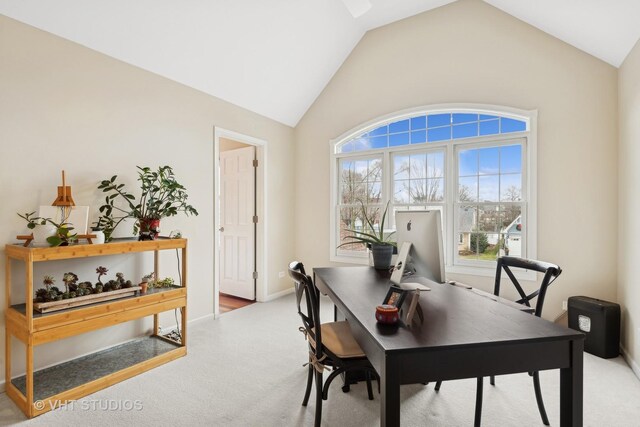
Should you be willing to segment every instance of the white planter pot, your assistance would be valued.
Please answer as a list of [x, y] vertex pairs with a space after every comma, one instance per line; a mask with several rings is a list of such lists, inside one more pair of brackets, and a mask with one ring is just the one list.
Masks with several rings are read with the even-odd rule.
[[105, 235], [103, 231], [99, 230], [97, 231], [92, 231], [89, 233], [96, 235], [96, 237], [94, 238], [92, 238], [92, 243], [95, 244], [103, 244], [105, 241]]
[[56, 227], [53, 225], [48, 223], [43, 225], [37, 225], [32, 231], [33, 236], [34, 240], [33, 239], [33, 244], [37, 246], [49, 246], [49, 243], [45, 240], [56, 233]]

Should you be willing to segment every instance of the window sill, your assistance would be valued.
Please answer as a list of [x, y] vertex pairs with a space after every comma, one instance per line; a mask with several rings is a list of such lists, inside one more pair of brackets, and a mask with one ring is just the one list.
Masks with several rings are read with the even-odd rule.
[[[496, 270], [494, 263], [489, 267], [455, 265], [446, 265], [445, 269], [447, 276], [450, 274], [456, 274], [480, 277], [495, 277]], [[356, 256], [332, 255], [329, 261], [349, 264], [366, 265], [370, 265], [368, 256]], [[535, 271], [513, 271], [517, 279], [528, 281], [534, 281], [537, 279]], [[395, 255], [391, 262], [395, 261]], [[507, 275], [503, 273], [503, 278]]]

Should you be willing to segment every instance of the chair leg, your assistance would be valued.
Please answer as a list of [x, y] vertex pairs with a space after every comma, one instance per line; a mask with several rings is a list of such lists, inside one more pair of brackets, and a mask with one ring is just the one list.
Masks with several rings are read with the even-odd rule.
[[369, 400], [373, 400], [373, 392], [371, 382], [371, 373], [367, 370], [365, 376], [366, 374], [366, 379], [368, 396]]
[[490, 384], [493, 386], [495, 386], [495, 376], [490, 376]]
[[442, 383], [442, 381], [438, 381], [436, 382], [435, 391], [437, 392], [439, 391]]
[[478, 377], [477, 380], [476, 402], [474, 423], [474, 427], [480, 427], [481, 425], [482, 406], [483, 400], [483, 377]]
[[302, 406], [307, 406], [312, 386], [314, 374], [315, 370], [312, 365], [309, 365], [308, 370], [308, 377], [306, 389], [303, 401]]
[[539, 378], [539, 372], [533, 372], [533, 378], [535, 393], [539, 411], [543, 422], [546, 426], [550, 425], [549, 422], [544, 405], [541, 390]]
[[323, 373], [317, 371], [315, 372], [316, 386], [316, 401], [315, 416], [314, 427], [320, 427], [321, 423], [322, 412], [323, 390]]

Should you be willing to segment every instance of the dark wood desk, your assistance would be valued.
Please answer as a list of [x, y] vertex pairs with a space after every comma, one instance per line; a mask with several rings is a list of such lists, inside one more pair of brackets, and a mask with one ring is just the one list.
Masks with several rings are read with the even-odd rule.
[[389, 287], [389, 277], [370, 267], [314, 268], [315, 282], [320, 291], [329, 297], [350, 323], [352, 332], [381, 378], [380, 412], [380, 426], [400, 426], [400, 385], [418, 383], [553, 369], [560, 369], [560, 426], [582, 426], [583, 376], [583, 334], [549, 322], [456, 286], [433, 283], [431, 291], [423, 292], [420, 299], [425, 318], [422, 326], [411, 329], [401, 326], [390, 327], [378, 324], [374, 318], [375, 307], [382, 302]]

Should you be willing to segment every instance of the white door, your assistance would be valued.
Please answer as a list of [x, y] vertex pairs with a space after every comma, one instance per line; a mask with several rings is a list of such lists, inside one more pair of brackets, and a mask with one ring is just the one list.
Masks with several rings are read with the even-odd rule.
[[254, 166], [255, 152], [255, 146], [227, 151], [220, 153], [220, 288], [220, 292], [252, 300], [255, 300], [255, 280], [253, 274], [255, 270], [255, 225], [253, 220], [255, 213], [255, 170]]

